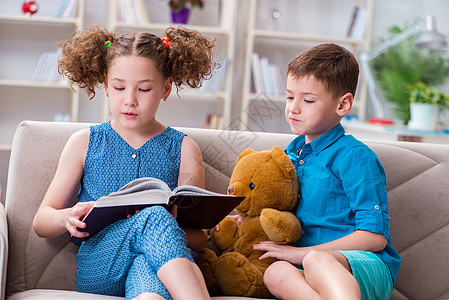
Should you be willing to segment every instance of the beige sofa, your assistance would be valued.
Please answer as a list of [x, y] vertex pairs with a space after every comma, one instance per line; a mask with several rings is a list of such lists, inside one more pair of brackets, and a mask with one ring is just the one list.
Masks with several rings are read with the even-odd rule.
[[[54, 239], [42, 239], [36, 236], [31, 226], [33, 217], [53, 176], [61, 150], [70, 134], [89, 125], [77, 123], [23, 122], [18, 128], [13, 143], [5, 204], [6, 211], [0, 206], [0, 261], [2, 268], [0, 274], [2, 295], [6, 294], [11, 299], [111, 299], [116, 298], [75, 293], [75, 259], [76, 247], [68, 241], [68, 234]], [[399, 142], [366, 142], [378, 155], [386, 170], [390, 205], [392, 243], [400, 253], [403, 260], [392, 299], [449, 299], [449, 146]], [[274, 145], [285, 147], [295, 136], [283, 134], [277, 134], [180, 128], [198, 143], [202, 151], [206, 170], [206, 188], [224, 193], [238, 153], [244, 148], [251, 147], [257, 150], [269, 149]], [[238, 299], [234, 297], [216, 297], [215, 299]]]

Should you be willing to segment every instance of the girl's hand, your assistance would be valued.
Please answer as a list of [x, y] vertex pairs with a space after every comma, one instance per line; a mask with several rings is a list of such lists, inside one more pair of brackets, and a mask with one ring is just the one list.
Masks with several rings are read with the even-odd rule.
[[94, 205], [95, 201], [90, 201], [88, 202], [79, 202], [69, 209], [66, 217], [64, 221], [65, 227], [69, 232], [72, 236], [81, 238], [90, 235], [86, 232], [81, 232], [76, 228], [85, 228], [86, 224], [80, 220], [87, 214], [93, 205]]
[[262, 255], [259, 259], [262, 260], [269, 257], [290, 262], [291, 263], [301, 265], [303, 258], [308, 251], [304, 248], [301, 248], [288, 245], [280, 245], [270, 241], [263, 241], [258, 244], [253, 245], [253, 249], [257, 251], [268, 251]]

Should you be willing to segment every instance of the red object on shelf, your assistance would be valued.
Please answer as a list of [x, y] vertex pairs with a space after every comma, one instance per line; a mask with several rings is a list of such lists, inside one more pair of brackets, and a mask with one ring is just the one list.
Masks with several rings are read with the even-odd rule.
[[38, 9], [39, 9], [39, 5], [38, 5], [37, 1], [24, 1], [22, 6], [22, 10], [24, 14], [28, 15], [32, 15], [36, 13], [37, 13]]
[[375, 124], [390, 125], [394, 124], [394, 121], [390, 119], [382, 118], [370, 118], [369, 121], [370, 124]]

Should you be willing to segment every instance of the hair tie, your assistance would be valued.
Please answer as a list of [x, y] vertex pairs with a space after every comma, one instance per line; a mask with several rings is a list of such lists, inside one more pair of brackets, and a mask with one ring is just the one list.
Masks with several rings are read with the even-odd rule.
[[104, 41], [104, 47], [106, 51], [108, 48], [112, 43], [112, 38], [107, 39], [109, 40]]
[[167, 37], [165, 37], [160, 40], [165, 44], [166, 48], [170, 48], [171, 46], [170, 39]]

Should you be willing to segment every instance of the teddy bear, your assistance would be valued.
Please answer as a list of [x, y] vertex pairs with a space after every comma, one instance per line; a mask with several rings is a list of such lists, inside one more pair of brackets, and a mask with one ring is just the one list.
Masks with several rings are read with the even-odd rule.
[[297, 205], [299, 188], [294, 166], [283, 150], [275, 145], [271, 150], [256, 151], [252, 149], [245, 149], [239, 155], [231, 177], [227, 193], [246, 197], [234, 210], [243, 218], [239, 227], [235, 218], [227, 217], [219, 223], [219, 231], [212, 229], [210, 235], [211, 241], [215, 249], [206, 248], [200, 252], [197, 262], [204, 276], [208, 288], [211, 295], [218, 295], [222, 294], [236, 296], [263, 297], [270, 297], [271, 295], [263, 282], [263, 275], [266, 268], [276, 260], [271, 258], [259, 260], [263, 252], [253, 250], [253, 245], [263, 241], [271, 241], [281, 244], [296, 244], [301, 234], [300, 222], [291, 211]]

